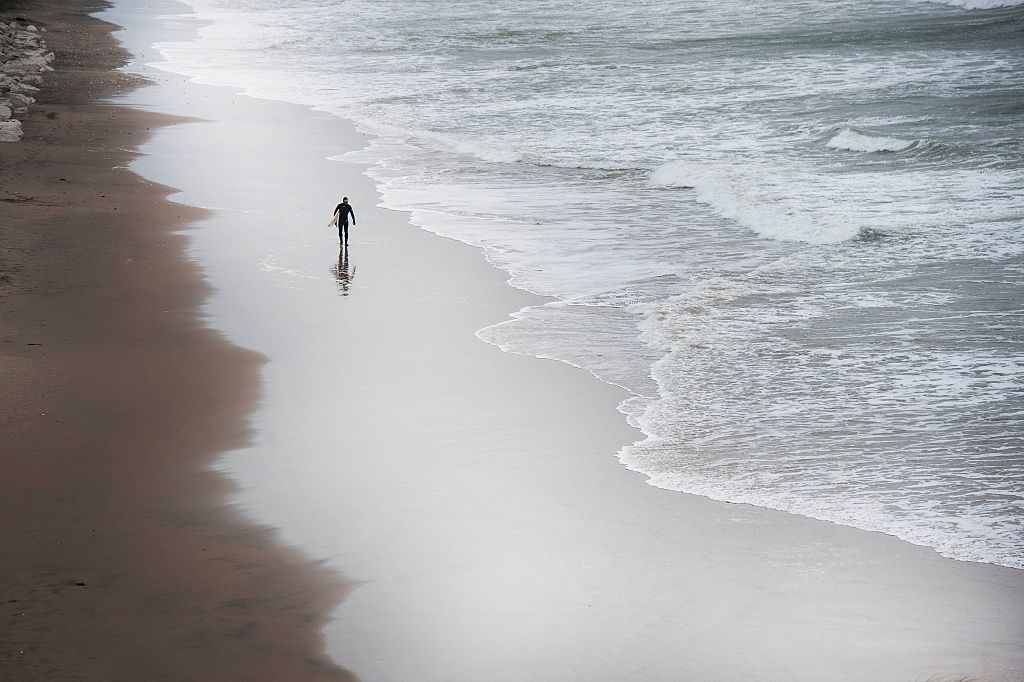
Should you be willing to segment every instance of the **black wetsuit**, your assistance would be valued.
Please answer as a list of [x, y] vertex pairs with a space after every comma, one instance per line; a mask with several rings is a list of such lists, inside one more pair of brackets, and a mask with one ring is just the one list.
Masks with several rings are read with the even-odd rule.
[[340, 203], [336, 208], [335, 212], [338, 216], [339, 240], [346, 244], [348, 240], [348, 235], [349, 215], [351, 215], [353, 226], [355, 223], [355, 215], [351, 205], [346, 203]]

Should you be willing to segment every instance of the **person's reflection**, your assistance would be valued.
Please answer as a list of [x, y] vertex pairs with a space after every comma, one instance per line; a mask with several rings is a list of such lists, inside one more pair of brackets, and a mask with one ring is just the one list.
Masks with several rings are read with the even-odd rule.
[[339, 254], [338, 264], [331, 266], [331, 273], [335, 278], [342, 296], [348, 296], [351, 283], [355, 275], [355, 267], [350, 268], [348, 249], [343, 245]]

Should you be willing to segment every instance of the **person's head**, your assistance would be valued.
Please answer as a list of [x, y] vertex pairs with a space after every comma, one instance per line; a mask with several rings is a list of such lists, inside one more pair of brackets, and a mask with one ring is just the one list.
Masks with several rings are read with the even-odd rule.
[[342, 203], [348, 203], [348, 198], [343, 196]]

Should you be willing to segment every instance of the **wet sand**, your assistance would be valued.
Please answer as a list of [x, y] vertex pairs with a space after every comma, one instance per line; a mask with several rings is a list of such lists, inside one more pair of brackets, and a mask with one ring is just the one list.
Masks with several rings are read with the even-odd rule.
[[51, 0], [2, 4], [0, 17], [23, 16], [42, 28], [57, 59], [24, 123], [25, 140], [0, 146], [0, 534], [5, 555], [0, 565], [0, 679], [11, 680], [354, 679], [323, 655], [320, 627], [347, 587], [336, 572], [281, 544], [274, 529], [246, 520], [229, 504], [232, 482], [208, 468], [219, 452], [244, 445], [250, 436], [246, 415], [259, 402], [262, 356], [232, 344], [206, 326], [198, 311], [209, 291], [198, 268], [185, 258], [185, 240], [177, 231], [205, 212], [166, 202], [170, 189], [146, 181], [124, 168], [136, 154], [131, 150], [153, 130], [176, 123], [171, 117], [104, 104], [101, 99], [136, 88], [142, 81], [112, 70], [127, 59], [110, 34], [114, 26], [84, 16], [105, 4]]

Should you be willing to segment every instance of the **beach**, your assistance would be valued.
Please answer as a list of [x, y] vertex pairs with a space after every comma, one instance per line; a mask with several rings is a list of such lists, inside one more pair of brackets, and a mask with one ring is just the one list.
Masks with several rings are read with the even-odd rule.
[[202, 323], [196, 307], [208, 292], [196, 266], [184, 258], [184, 239], [175, 231], [204, 212], [165, 202], [170, 189], [152, 184], [125, 169], [138, 142], [173, 118], [100, 102], [140, 85], [140, 79], [114, 71], [127, 57], [110, 36], [115, 27], [85, 16], [103, 8], [103, 3], [38, 3], [16, 9], [43, 29], [57, 59], [24, 123], [26, 139], [0, 148], [3, 170], [2, 404], [4, 585], [0, 677], [7, 679], [305, 679], [352, 679], [322, 655], [316, 626], [347, 587], [336, 576], [276, 541], [273, 529], [242, 518], [225, 503], [234, 484], [208, 467], [222, 450], [247, 442], [246, 414], [258, 398], [259, 355], [232, 345]]
[[[499, 350], [476, 335], [519, 310], [552, 300], [509, 286], [509, 274], [488, 262], [479, 248], [417, 228], [408, 212], [388, 209], [358, 153], [370, 140], [347, 120], [307, 107], [252, 97], [153, 67], [163, 59], [154, 44], [189, 40], [199, 26], [179, 3], [126, 0], [112, 6], [37, 2], [16, 10], [42, 25], [57, 59], [24, 123], [25, 140], [3, 146], [3, 377], [3, 488], [5, 612], [0, 676], [13, 679], [707, 680], [1024, 680], [1024, 572], [1006, 566], [955, 560], [894, 537], [780, 511], [657, 488], [619, 462], [615, 453], [643, 437], [617, 409], [630, 393], [565, 362]], [[346, 251], [327, 222], [341, 195], [348, 195], [358, 216]]]

